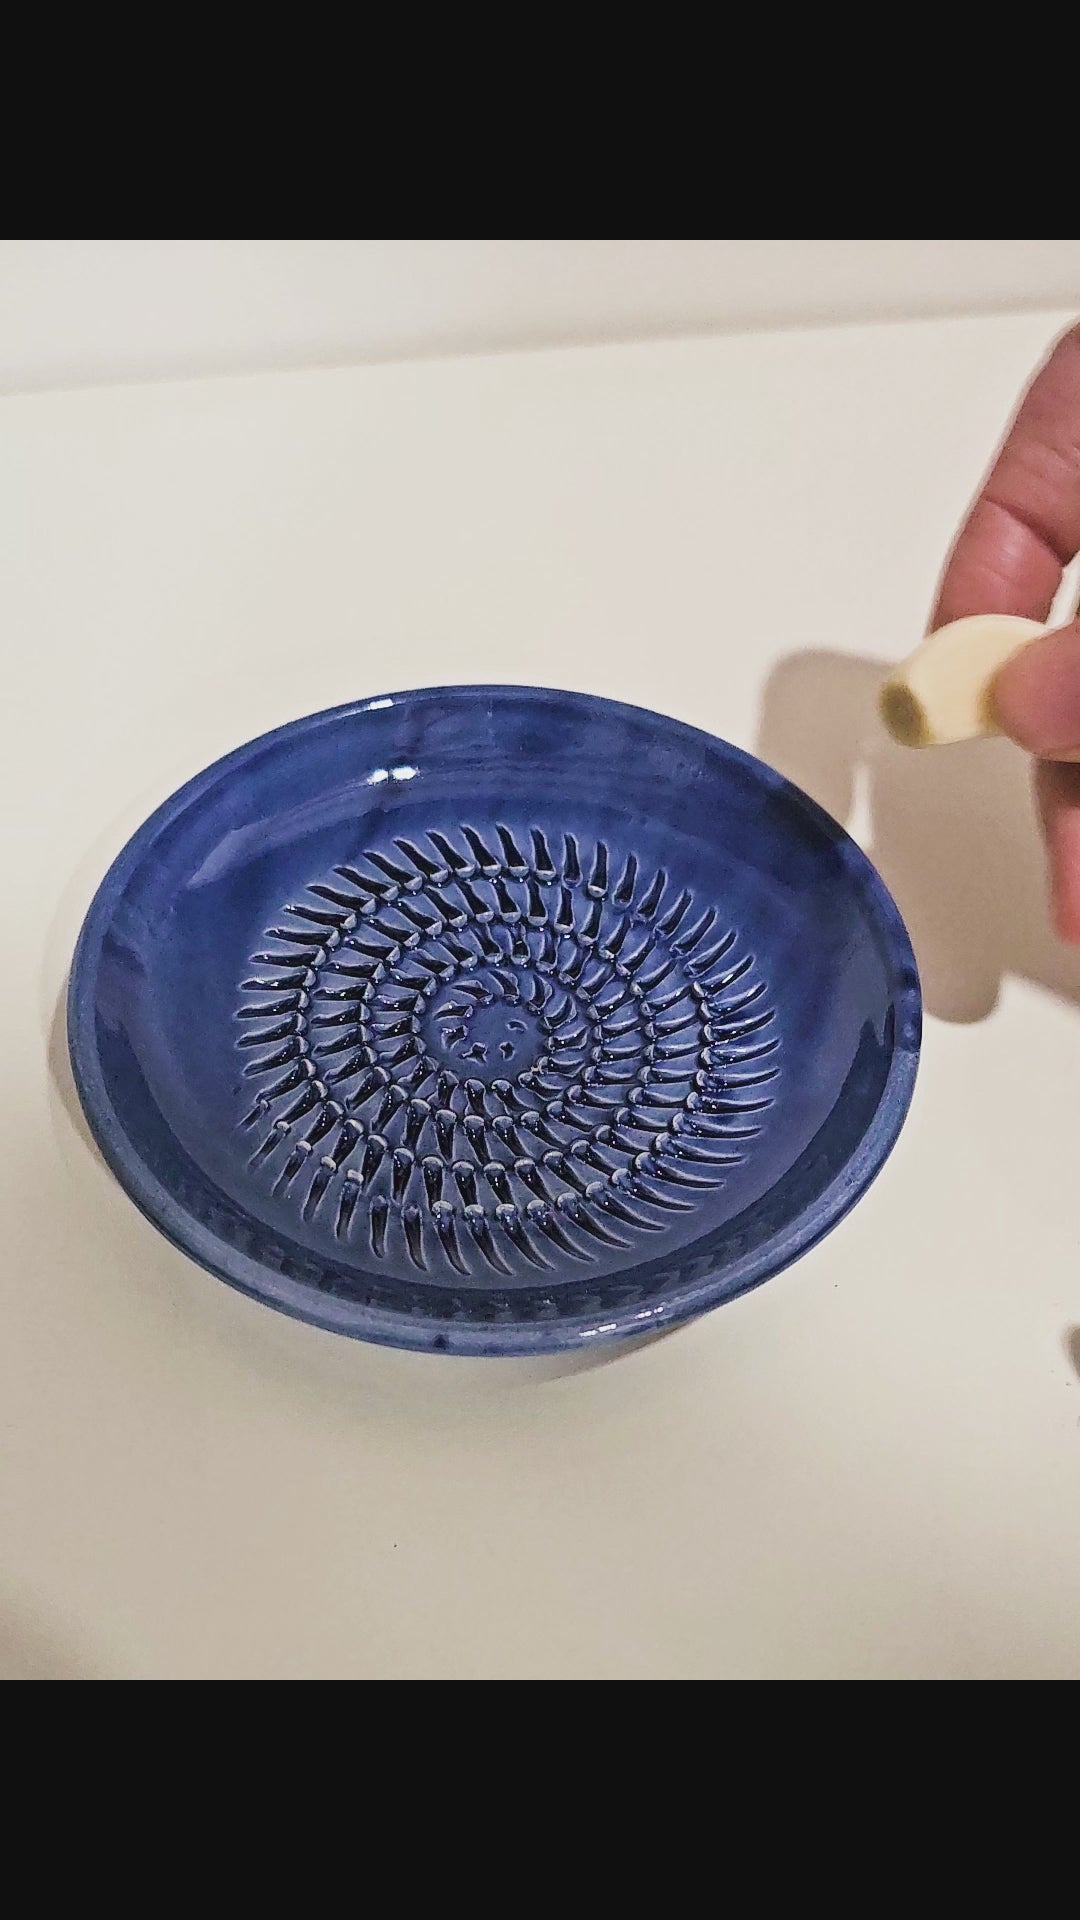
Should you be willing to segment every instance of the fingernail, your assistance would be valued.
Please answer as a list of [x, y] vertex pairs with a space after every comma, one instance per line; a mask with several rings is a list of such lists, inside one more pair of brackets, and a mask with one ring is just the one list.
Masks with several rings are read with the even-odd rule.
[[1041, 636], [1027, 644], [1001, 669], [994, 684], [993, 699], [995, 715], [1002, 730], [1030, 752], [1047, 757], [1080, 749], [1080, 627], [1074, 624]]

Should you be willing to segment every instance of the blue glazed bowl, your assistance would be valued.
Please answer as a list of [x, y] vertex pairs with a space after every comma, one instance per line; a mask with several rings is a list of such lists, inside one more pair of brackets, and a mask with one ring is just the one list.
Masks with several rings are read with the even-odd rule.
[[898, 912], [869, 862], [836, 823], [774, 771], [716, 738], [646, 711], [576, 694], [515, 687], [456, 687], [398, 694], [313, 715], [245, 745], [180, 789], [133, 837], [101, 884], [80, 936], [69, 989], [69, 1035], [74, 1072], [89, 1123], [108, 1163], [135, 1203], [174, 1243], [219, 1277], [277, 1308], [343, 1334], [419, 1349], [480, 1354], [528, 1353], [634, 1334], [693, 1317], [774, 1275], [833, 1227], [871, 1181], [897, 1138], [913, 1090], [920, 1034], [920, 994], [912, 951]]

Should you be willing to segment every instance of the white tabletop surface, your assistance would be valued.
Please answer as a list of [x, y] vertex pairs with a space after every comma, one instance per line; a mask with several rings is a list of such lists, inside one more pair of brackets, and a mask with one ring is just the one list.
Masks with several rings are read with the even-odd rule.
[[[943, 547], [1021, 383], [1066, 315], [1041, 314], [550, 352], [11, 398], [0, 406], [0, 617], [9, 690], [3, 764], [4, 1309], [0, 1362], [0, 1672], [27, 1677], [1080, 1677], [1080, 1020], [1080, 962], [1050, 941], [1021, 757], [999, 742], [922, 757], [886, 747], [871, 719], [877, 663], [907, 650], [921, 630]], [[369, 1348], [295, 1324], [232, 1292], [176, 1253], [129, 1204], [88, 1145], [67, 1068], [61, 997], [77, 927], [106, 865], [142, 816], [189, 775], [243, 739], [298, 714], [364, 694], [455, 680], [515, 680], [594, 690], [673, 713], [760, 751], [854, 825], [906, 911], [923, 971], [929, 1020], [909, 1126], [876, 1186], [827, 1242], [759, 1291], [668, 1337], [602, 1359], [447, 1360]]]

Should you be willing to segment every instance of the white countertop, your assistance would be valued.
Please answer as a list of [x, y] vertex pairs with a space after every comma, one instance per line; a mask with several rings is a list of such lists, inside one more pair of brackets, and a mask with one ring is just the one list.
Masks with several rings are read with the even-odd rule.
[[[12, 398], [0, 404], [0, 605], [10, 686], [4, 779], [4, 1337], [0, 1347], [0, 1672], [38, 1677], [1080, 1677], [1080, 1192], [1080, 961], [1050, 941], [1021, 757], [999, 742], [925, 757], [886, 747], [871, 723], [876, 663], [906, 651], [922, 628], [943, 548], [1018, 390], [1064, 313], [534, 353]], [[444, 1360], [365, 1347], [290, 1322], [230, 1291], [172, 1249], [131, 1207], [89, 1147], [67, 1069], [61, 995], [77, 927], [107, 863], [146, 812], [190, 774], [241, 740], [300, 713], [364, 694], [455, 680], [513, 680], [587, 689], [662, 709], [759, 750], [854, 826], [909, 916], [929, 1010], [921, 1074], [908, 1127], [875, 1187], [828, 1241], [767, 1286], [686, 1329], [601, 1362]]]

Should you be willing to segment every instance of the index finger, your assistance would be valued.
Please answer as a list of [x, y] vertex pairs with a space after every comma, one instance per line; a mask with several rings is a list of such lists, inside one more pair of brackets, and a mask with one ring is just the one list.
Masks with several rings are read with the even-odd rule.
[[1059, 341], [1027, 391], [979, 495], [959, 533], [945, 569], [933, 617], [934, 627], [975, 613], [1002, 613], [1046, 621], [1065, 566], [1080, 549], [1080, 325], [1075, 325]]

